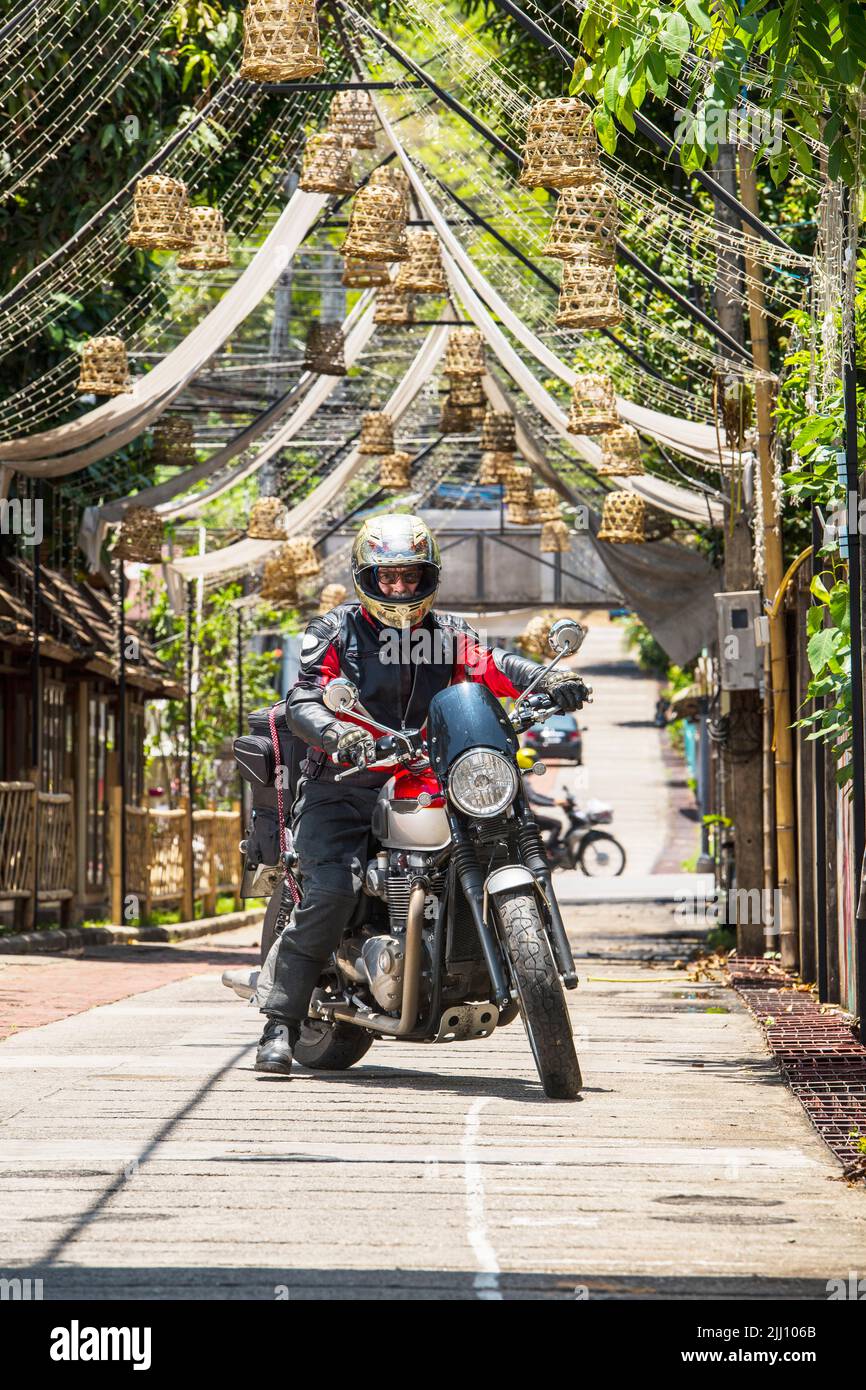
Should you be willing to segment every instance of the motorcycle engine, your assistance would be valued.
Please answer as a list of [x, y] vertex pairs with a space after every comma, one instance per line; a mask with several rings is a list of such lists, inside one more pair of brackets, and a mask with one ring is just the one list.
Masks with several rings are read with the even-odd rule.
[[394, 935], [379, 935], [368, 938], [365, 942], [361, 954], [371, 993], [380, 1007], [387, 1011], [397, 1011], [401, 1006], [403, 993], [405, 944], [402, 937]]

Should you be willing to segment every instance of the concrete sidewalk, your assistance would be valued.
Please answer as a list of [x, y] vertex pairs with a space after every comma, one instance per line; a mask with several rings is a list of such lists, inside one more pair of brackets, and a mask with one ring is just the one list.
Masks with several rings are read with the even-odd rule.
[[0, 1046], [0, 1162], [6, 1214], [0, 1235], [0, 1269], [43, 1277], [46, 1298], [457, 1298], [693, 1297], [826, 1297], [826, 1281], [866, 1267], [865, 1195], [839, 1181], [839, 1169], [778, 1077], [755, 1025], [731, 990], [690, 983], [672, 964], [689, 949], [666, 906], [622, 905], [567, 909], [583, 983], [569, 998], [586, 1084], [582, 1100], [568, 1105], [544, 1100], [519, 1022], [486, 1041], [433, 1048], [378, 1041], [361, 1065], [344, 1074], [298, 1073], [290, 1080], [257, 1076], [251, 1068], [260, 1017], [221, 988], [218, 968], [14, 1037]]

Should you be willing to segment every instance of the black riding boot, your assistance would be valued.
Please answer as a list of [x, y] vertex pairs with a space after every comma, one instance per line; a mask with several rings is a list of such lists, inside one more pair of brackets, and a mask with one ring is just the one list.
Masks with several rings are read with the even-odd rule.
[[299, 1036], [299, 1028], [275, 1016], [269, 1016], [257, 1050], [255, 1066], [256, 1071], [275, 1074], [288, 1075], [291, 1071], [294, 1050]]

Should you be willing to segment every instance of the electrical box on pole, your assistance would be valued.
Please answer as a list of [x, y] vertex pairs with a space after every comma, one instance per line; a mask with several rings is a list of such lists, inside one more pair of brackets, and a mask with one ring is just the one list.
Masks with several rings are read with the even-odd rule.
[[761, 619], [760, 594], [756, 589], [737, 592], [716, 593], [715, 597], [717, 610], [720, 679], [721, 689], [728, 691], [759, 689], [763, 656], [758, 657], [758, 648], [761, 644], [759, 633]]

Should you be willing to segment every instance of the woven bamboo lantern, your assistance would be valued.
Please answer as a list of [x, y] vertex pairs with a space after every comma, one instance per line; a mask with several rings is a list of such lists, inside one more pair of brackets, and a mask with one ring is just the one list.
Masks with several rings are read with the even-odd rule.
[[473, 433], [477, 428], [480, 422], [481, 408], [470, 405], [459, 405], [454, 402], [449, 395], [444, 401], [439, 423], [439, 430], [442, 435], [463, 435]]
[[534, 490], [533, 503], [536, 521], [542, 524], [561, 520], [561, 505], [559, 497], [555, 490], [551, 488], [540, 488]]
[[532, 508], [534, 501], [532, 480], [533, 476], [532, 471], [529, 467], [517, 466], [512, 464], [504, 478], [505, 485], [504, 504], [510, 507], [517, 505]]
[[532, 505], [521, 501], [509, 502], [507, 496], [504, 501], [507, 508], [509, 523], [516, 525], [527, 526], [536, 524], [538, 519]]
[[466, 376], [482, 376], [486, 370], [484, 351], [484, 341], [480, 332], [473, 328], [455, 328], [450, 330], [443, 367], [444, 373], [451, 377]]
[[124, 514], [113, 553], [120, 560], [149, 564], [155, 564], [161, 562], [161, 551], [163, 540], [163, 523], [158, 513], [150, 508], [130, 506]]
[[397, 451], [381, 458], [379, 468], [379, 486], [391, 492], [407, 490], [411, 487], [410, 471], [412, 459], [410, 454], [401, 451]]
[[336, 93], [331, 103], [327, 128], [330, 132], [344, 137], [352, 149], [375, 149], [378, 127], [378, 122], [369, 93], [363, 90], [348, 89]]
[[344, 603], [348, 597], [348, 592], [345, 586], [339, 583], [333, 583], [325, 586], [321, 592], [319, 600], [319, 612], [322, 616]]
[[486, 411], [481, 434], [481, 449], [487, 451], [513, 453], [516, 447], [514, 418], [510, 413], [497, 411], [490, 405]]
[[390, 273], [388, 264], [365, 260], [355, 257], [346, 257], [341, 283], [347, 288], [362, 289], [372, 287], [388, 287], [391, 283]]
[[92, 338], [82, 346], [78, 392], [91, 393], [98, 395], [115, 396], [131, 390], [127, 353], [123, 340], [117, 337], [108, 336]]
[[316, 577], [321, 571], [321, 565], [312, 538], [308, 536], [297, 536], [288, 540], [284, 548], [292, 565], [295, 577], [299, 580]]
[[622, 476], [644, 474], [639, 434], [632, 426], [620, 425], [604, 433], [602, 440], [602, 459], [596, 470], [599, 476]]
[[374, 312], [374, 324], [381, 326], [408, 326], [414, 322], [414, 299], [412, 295], [403, 293], [392, 284], [381, 289], [377, 295]]
[[564, 520], [560, 518], [542, 524], [539, 548], [541, 553], [567, 553], [571, 547], [571, 533], [568, 526]]
[[622, 320], [615, 266], [564, 260], [556, 326], [583, 330], [617, 326]]
[[267, 540], [284, 539], [286, 532], [286, 510], [279, 498], [270, 496], [258, 498], [252, 505], [247, 531], [248, 538]]
[[513, 453], [502, 451], [485, 451], [482, 455], [479, 482], [485, 485], [507, 482], [509, 472], [514, 466]]
[[265, 562], [259, 596], [264, 601], [277, 608], [286, 607], [296, 607], [299, 601], [298, 582], [294, 569], [293, 559], [285, 544], [274, 554], [268, 557]]
[[473, 375], [473, 377], [456, 377], [449, 384], [449, 399], [455, 406], [470, 406], [480, 408], [479, 415], [484, 416], [486, 399], [481, 378]]
[[531, 109], [523, 157], [523, 167], [519, 181], [525, 188], [546, 187], [561, 189], [594, 182], [601, 178], [597, 139], [591, 110], [575, 97], [562, 97], [539, 102]]
[[643, 498], [634, 493], [626, 491], [609, 492], [605, 499], [601, 524], [598, 534], [598, 539], [612, 543], [643, 543], [645, 539], [645, 522], [646, 504]]
[[171, 250], [186, 249], [190, 244], [190, 233], [188, 225], [189, 204], [187, 187], [183, 181], [159, 174], [152, 174], [138, 179], [135, 188], [132, 222], [127, 239], [127, 244], [134, 248]]
[[343, 246], [343, 254], [373, 261], [405, 261], [409, 254], [406, 232], [407, 206], [401, 194], [391, 185], [382, 183], [374, 185], [369, 184], [360, 189], [353, 200], [349, 227]]
[[393, 425], [391, 418], [385, 412], [374, 411], [365, 413], [362, 419], [361, 436], [356, 450], [362, 455], [389, 455], [395, 452]]
[[372, 187], [387, 187], [398, 192], [404, 204], [406, 217], [408, 220], [410, 205], [410, 181], [404, 170], [395, 164], [389, 164], [380, 166], [373, 170], [369, 176], [368, 185]]
[[438, 238], [435, 232], [421, 229], [410, 229], [407, 234], [409, 249], [409, 259], [400, 266], [396, 281], [397, 288], [402, 291], [424, 294], [446, 294], [447, 286]]
[[263, 82], [284, 82], [317, 74], [323, 70], [324, 64], [320, 50], [317, 14], [315, 0], [249, 0], [244, 16], [244, 49], [240, 78]]
[[578, 376], [572, 389], [571, 406], [567, 428], [569, 433], [580, 435], [590, 435], [614, 429], [619, 423], [614, 384], [610, 377], [602, 373], [585, 373]]
[[556, 620], [556, 615], [550, 612], [536, 615], [528, 623], [520, 639], [520, 644], [526, 654], [542, 659], [548, 659], [550, 655], [549, 636], [552, 627]]
[[336, 376], [345, 376], [347, 372], [344, 351], [344, 337], [340, 323], [332, 321], [315, 321], [310, 324], [307, 336], [304, 365], [304, 371], [321, 375]]
[[154, 427], [150, 463], [156, 466], [172, 465], [184, 468], [194, 465], [196, 461], [194, 446], [194, 429], [192, 420], [179, 415], [169, 415], [161, 417]]
[[217, 208], [206, 206], [196, 206], [189, 209], [187, 223], [190, 245], [177, 259], [178, 268], [184, 270], [213, 270], [231, 266], [231, 256], [222, 212]]
[[616, 259], [617, 209], [616, 197], [609, 185], [601, 182], [563, 190], [560, 194], [549, 238], [543, 252], [546, 256], [562, 259], [579, 259], [594, 263], [613, 264]]
[[329, 131], [310, 135], [306, 143], [299, 182], [299, 186], [303, 191], [340, 194], [353, 192], [356, 186], [356, 180], [354, 176], [352, 152], [343, 136]]

